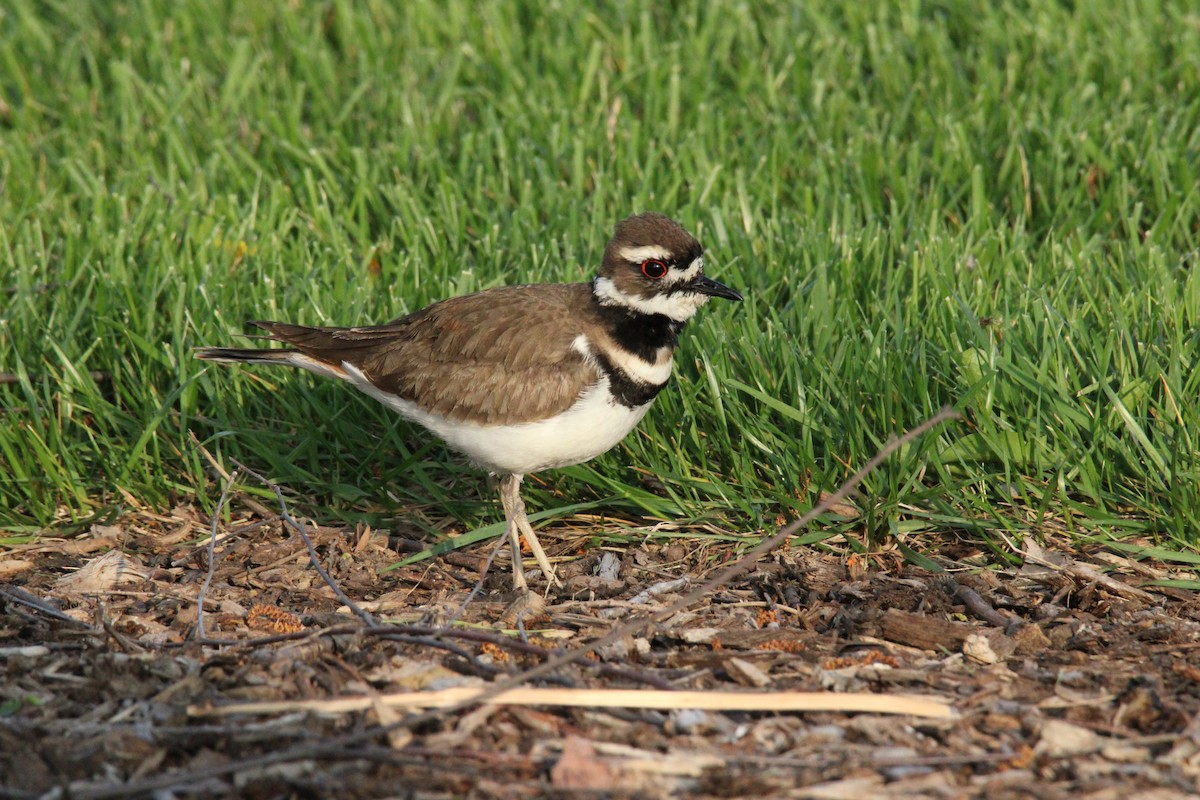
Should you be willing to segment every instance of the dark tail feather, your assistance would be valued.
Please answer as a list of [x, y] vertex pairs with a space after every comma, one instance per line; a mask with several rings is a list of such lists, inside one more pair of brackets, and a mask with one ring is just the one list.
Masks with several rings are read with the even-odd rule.
[[196, 349], [194, 356], [199, 359], [226, 362], [273, 363], [286, 363], [289, 357], [297, 351], [286, 349], [227, 348], [223, 347], [205, 347]]
[[318, 361], [330, 364], [340, 364], [344, 362], [359, 363], [363, 357], [363, 351], [377, 347], [380, 341], [396, 337], [395, 330], [389, 326], [372, 326], [356, 328], [308, 326], [280, 322], [262, 321], [251, 321], [246, 324], [259, 328], [268, 334], [259, 338], [281, 342]]
[[[215, 347], [202, 347], [196, 349], [194, 355], [197, 359], [224, 362], [263, 363], [286, 363], [289, 356], [297, 351], [289, 349], [280, 349], [274, 350], [250, 348]], [[271, 335], [270, 326], [276, 323], [251, 321], [246, 324], [265, 330]], [[276, 340], [275, 335], [260, 336], [246, 335], [247, 338]]]
[[361, 329], [304, 326], [270, 321], [251, 321], [246, 324], [262, 330], [266, 334], [248, 337], [284, 343], [292, 347], [276, 349], [206, 347], [197, 349], [194, 355], [197, 359], [230, 362], [280, 364], [302, 368], [322, 374], [346, 377], [339, 365], [345, 361], [356, 363], [360, 357], [359, 351], [370, 346], [375, 337], [371, 328]]

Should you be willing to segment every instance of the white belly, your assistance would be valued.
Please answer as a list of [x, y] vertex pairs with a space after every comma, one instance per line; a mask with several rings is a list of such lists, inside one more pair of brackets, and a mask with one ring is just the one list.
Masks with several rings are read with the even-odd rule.
[[422, 425], [444, 440], [452, 448], [463, 453], [477, 463], [498, 474], [527, 474], [549, 468], [565, 466], [586, 461], [614, 447], [633, 429], [646, 413], [651, 403], [634, 408], [625, 407], [613, 400], [606, 378], [583, 394], [573, 406], [561, 414], [544, 420], [513, 425], [484, 425], [450, 420], [423, 410], [411, 402], [378, 390], [354, 365], [342, 363], [351, 381], [357, 388], [395, 410], [407, 419]]

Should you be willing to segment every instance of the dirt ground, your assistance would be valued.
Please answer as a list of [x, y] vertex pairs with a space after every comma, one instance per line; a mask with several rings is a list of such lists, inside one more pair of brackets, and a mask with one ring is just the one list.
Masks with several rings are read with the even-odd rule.
[[[383, 624], [371, 628], [347, 609], [313, 567], [301, 536], [275, 519], [242, 512], [220, 534], [210, 575], [205, 520], [183, 507], [170, 516], [136, 515], [77, 538], [0, 552], [0, 797], [121, 798], [639, 797], [954, 798], [1175, 798], [1200, 796], [1200, 605], [1193, 593], [1148, 584], [1172, 575], [1165, 567], [1112, 555], [1029, 544], [1024, 566], [997, 570], [968, 545], [957, 543], [937, 556], [944, 573], [916, 569], [889, 552], [866, 558], [804, 548], [775, 553], [709, 600], [535, 683], [542, 686], [776, 693], [793, 690], [929, 697], [953, 706], [953, 717], [933, 718], [879, 713], [673, 710], [505, 705], [426, 713], [419, 723], [381, 732], [374, 727], [416, 713], [375, 702], [383, 693], [480, 685], [540, 663], [549, 651], [591, 642], [634, 614], [659, 610], [737, 554], [733, 545], [692, 538], [588, 550], [588, 532], [565, 527], [542, 532], [564, 585], [549, 592], [546, 609], [517, 628], [505, 617], [508, 564], [494, 564], [480, 594], [461, 611], [491, 545], [389, 571], [413, 544], [378, 531], [308, 527], [320, 561], [344, 592]], [[222, 707], [249, 701], [281, 701], [271, 713], [217, 714]], [[357, 709], [312, 708], [310, 701], [366, 697]], [[203, 620], [197, 601], [207, 579]]]

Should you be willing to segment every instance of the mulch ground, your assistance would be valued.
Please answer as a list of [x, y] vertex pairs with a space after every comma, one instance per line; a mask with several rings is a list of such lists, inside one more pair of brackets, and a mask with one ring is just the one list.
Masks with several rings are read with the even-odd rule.
[[[305, 705], [311, 701], [478, 685], [538, 664], [550, 652], [595, 640], [632, 615], [660, 610], [737, 554], [732, 545], [689, 539], [610, 549], [582, 549], [586, 538], [567, 529], [542, 533], [565, 585], [549, 592], [545, 610], [516, 624], [506, 616], [507, 563], [492, 567], [478, 596], [463, 608], [491, 545], [392, 570], [408, 543], [376, 531], [309, 527], [319, 560], [347, 595], [385, 625], [370, 628], [344, 606], [313, 568], [301, 537], [275, 519], [244, 515], [222, 531], [210, 573], [206, 522], [184, 507], [168, 517], [137, 515], [78, 537], [0, 553], [0, 797], [661, 797], [934, 798], [1171, 798], [1200, 796], [1200, 604], [1193, 593], [1151, 584], [1173, 574], [1160, 565], [1030, 543], [1023, 567], [987, 568], [963, 544], [937, 558], [944, 572], [918, 570], [888, 552], [866, 557], [799, 549], [777, 552], [705, 602], [559, 671], [537, 685], [775, 692], [789, 690], [922, 696], [952, 704], [956, 716], [940, 719], [887, 714], [672, 711], [593, 707], [486, 706], [425, 714], [421, 723], [382, 733], [375, 727], [413, 714], [378, 703], [344, 713]], [[273, 713], [218, 715], [221, 707], [249, 701], [281, 701]], [[197, 601], [207, 579], [203, 619]]]

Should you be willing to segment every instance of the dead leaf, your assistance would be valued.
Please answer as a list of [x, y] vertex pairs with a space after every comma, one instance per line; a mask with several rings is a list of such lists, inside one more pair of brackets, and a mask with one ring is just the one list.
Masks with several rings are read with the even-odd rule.
[[[861, 513], [858, 507], [857, 507], [847, 500], [841, 500], [830, 505], [828, 509], [830, 513], [836, 514], [847, 519], [855, 519], [859, 517]], [[823, 502], [832, 494], [824, 491], [820, 493], [819, 500]]]
[[117, 587], [139, 583], [149, 578], [151, 571], [136, 557], [113, 550], [90, 561], [77, 571], [62, 577], [55, 584], [59, 591], [65, 594], [80, 595], [105, 593]]

